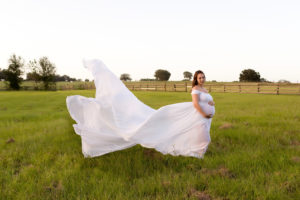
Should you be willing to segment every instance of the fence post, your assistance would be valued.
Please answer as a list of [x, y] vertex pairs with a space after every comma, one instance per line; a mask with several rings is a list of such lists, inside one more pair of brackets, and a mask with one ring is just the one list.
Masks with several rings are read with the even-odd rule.
[[258, 83], [257, 85], [257, 93], [261, 92], [260, 91], [260, 88]]
[[173, 85], [174, 88], [175, 93], [176, 91], [176, 84], [174, 84], [174, 87]]
[[165, 93], [166, 91], [166, 84], [165, 82], [164, 89], [165, 87]]
[[224, 94], [226, 92], [226, 88], [224, 83]]
[[241, 85], [239, 85], [239, 93], [241, 93]]
[[277, 84], [277, 95], [279, 95], [279, 84]]
[[185, 92], [187, 92], [187, 82], [185, 82]]
[[209, 92], [211, 92], [211, 84], [209, 87]]
[[133, 92], [135, 89], [135, 85], [133, 85]]

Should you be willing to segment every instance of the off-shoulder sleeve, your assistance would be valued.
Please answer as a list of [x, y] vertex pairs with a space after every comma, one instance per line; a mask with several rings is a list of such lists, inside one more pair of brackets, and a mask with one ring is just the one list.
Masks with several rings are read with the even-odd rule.
[[200, 91], [193, 89], [191, 93], [192, 94], [199, 94], [200, 92]]

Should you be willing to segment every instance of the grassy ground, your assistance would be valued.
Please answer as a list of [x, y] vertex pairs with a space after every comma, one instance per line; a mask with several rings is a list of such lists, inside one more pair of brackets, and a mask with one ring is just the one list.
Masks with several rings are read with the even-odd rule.
[[[299, 176], [300, 150], [300, 96], [212, 93], [216, 104], [216, 114], [212, 123], [211, 134], [212, 142], [203, 160], [187, 157], [175, 157], [168, 155], [163, 155], [153, 150], [144, 148], [138, 145], [129, 149], [112, 153], [99, 157], [85, 159], [81, 152], [81, 138], [75, 134], [72, 126], [74, 122], [70, 117], [67, 111], [65, 101], [66, 96], [77, 94], [93, 98], [95, 91], [76, 90], [78, 91], [34, 92], [0, 92], [0, 199], [164, 199], [297, 199], [299, 195], [300, 180]], [[133, 92], [139, 99], [154, 108], [158, 108], [165, 105], [185, 101], [191, 101], [190, 93], [156, 92]]]

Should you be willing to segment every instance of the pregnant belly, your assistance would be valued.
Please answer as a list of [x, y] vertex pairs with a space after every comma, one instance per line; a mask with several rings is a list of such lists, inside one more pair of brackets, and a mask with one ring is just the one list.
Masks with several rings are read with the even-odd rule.
[[199, 104], [201, 108], [205, 113], [209, 115], [209, 114], [214, 115], [215, 113], [215, 107], [210, 105], [207, 103], [200, 102]]

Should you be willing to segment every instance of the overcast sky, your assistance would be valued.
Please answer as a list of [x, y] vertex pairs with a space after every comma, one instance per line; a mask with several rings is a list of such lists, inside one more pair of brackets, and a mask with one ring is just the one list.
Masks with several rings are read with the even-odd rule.
[[156, 69], [167, 69], [171, 74], [170, 80], [182, 80], [184, 71], [194, 72], [199, 69], [204, 71], [208, 80], [227, 81], [234, 81], [239, 79], [240, 72], [244, 69], [251, 68], [260, 73], [263, 78], [272, 81], [284, 79], [294, 82], [300, 82], [300, 0], [295, 0], [0, 0], [0, 68], [7, 68], [7, 62], [10, 56], [14, 53], [24, 58], [26, 62], [46, 56], [56, 65], [58, 74], [65, 74], [77, 78], [92, 78], [91, 74], [82, 65], [82, 58], [99, 58], [118, 76], [123, 73], [129, 73], [134, 81], [143, 78], [152, 78]]

